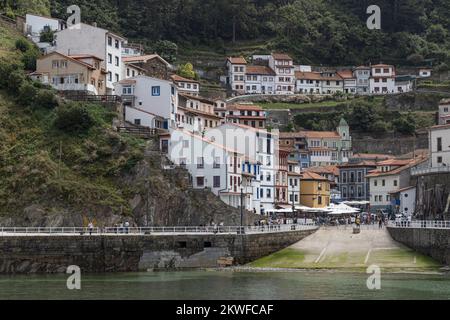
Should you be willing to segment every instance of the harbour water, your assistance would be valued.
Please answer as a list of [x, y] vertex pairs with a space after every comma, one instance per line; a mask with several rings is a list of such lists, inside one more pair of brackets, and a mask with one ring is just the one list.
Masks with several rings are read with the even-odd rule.
[[179, 272], [154, 272], [82, 275], [81, 280], [81, 290], [68, 290], [66, 284], [69, 275], [28, 275], [0, 276], [0, 299], [118, 299], [122, 300], [133, 299], [186, 299], [201, 300], [218, 299], [237, 300], [256, 299], [269, 300], [278, 299], [282, 300], [297, 299], [361, 299], [365, 300], [380, 299], [446, 299], [450, 299], [450, 273], [381, 273], [381, 290], [368, 290], [366, 282], [369, 275], [364, 273], [352, 273], [333, 271], [273, 271], [269, 272], [239, 271], [198, 270]]

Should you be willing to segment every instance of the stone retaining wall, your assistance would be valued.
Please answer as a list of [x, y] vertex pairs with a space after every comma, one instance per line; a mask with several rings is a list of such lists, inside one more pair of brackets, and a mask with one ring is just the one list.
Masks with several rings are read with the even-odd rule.
[[393, 239], [421, 253], [429, 256], [446, 265], [450, 265], [450, 229], [433, 229], [411, 228], [395, 228], [389, 227], [388, 230]]
[[227, 234], [181, 235], [142, 235], [62, 236], [6, 236], [0, 237], [0, 273], [6, 274], [21, 273], [64, 273], [69, 265], [78, 265], [83, 272], [129, 272], [153, 269], [174, 269], [208, 267], [217, 267], [217, 259], [221, 257], [233, 257], [236, 264], [244, 264], [282, 249], [300, 240], [316, 231], [314, 230], [304, 230], [285, 232], [260, 234], [238, 235]]

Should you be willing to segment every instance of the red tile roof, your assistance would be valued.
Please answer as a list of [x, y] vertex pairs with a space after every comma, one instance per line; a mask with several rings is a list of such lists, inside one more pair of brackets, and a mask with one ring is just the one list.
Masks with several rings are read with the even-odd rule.
[[304, 131], [306, 139], [307, 138], [340, 138], [340, 135], [335, 131]]
[[323, 78], [319, 72], [308, 72], [296, 71], [295, 74], [296, 79], [313, 80], [323, 80]]
[[292, 60], [292, 59], [288, 54], [282, 53], [272, 53], [272, 57], [276, 60]]
[[246, 67], [246, 74], [263, 75], [275, 76], [276, 74], [270, 67], [266, 66], [264, 66], [250, 65]]
[[241, 57], [228, 57], [228, 59], [227, 60], [231, 62], [233, 64], [247, 64], [247, 60], [246, 62], [245, 58]]
[[353, 75], [353, 74], [352, 70], [340, 70], [342, 71], [338, 71], [337, 74], [344, 79], [351, 79], [356, 78]]
[[301, 180], [314, 180], [325, 181], [329, 181], [326, 178], [320, 175], [310, 171], [305, 171], [301, 173], [303, 174], [302, 175]]
[[339, 168], [335, 165], [331, 165], [327, 166], [324, 166], [310, 167], [304, 170], [307, 172], [311, 172], [319, 174], [323, 173], [330, 174], [337, 176], [339, 175]]
[[231, 110], [254, 111], [263, 111], [263, 108], [257, 105], [245, 104], [235, 104], [231, 105], [227, 105], [226, 108], [227, 110]]
[[190, 79], [182, 77], [176, 74], [174, 74], [170, 76], [173, 81], [178, 82], [187, 82], [194, 83], [198, 83], [200, 82], [193, 79]]

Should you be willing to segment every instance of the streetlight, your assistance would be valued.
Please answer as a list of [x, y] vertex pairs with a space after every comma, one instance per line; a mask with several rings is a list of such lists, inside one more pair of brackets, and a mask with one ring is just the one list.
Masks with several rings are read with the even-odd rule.
[[[296, 214], [295, 209], [295, 200], [294, 202], [295, 196], [294, 197], [295, 192], [294, 189], [294, 185], [295, 184], [291, 183], [292, 193], [292, 209], [293, 217], [295, 212]], [[295, 223], [297, 223], [297, 219], [295, 219]]]

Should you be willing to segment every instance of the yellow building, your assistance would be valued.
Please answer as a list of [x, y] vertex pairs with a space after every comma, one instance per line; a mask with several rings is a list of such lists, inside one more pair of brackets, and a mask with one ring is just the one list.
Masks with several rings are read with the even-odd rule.
[[38, 59], [36, 71], [29, 76], [34, 79], [50, 85], [57, 90], [62, 91], [72, 91], [85, 92], [96, 95], [104, 95], [106, 92], [106, 74], [105, 70], [101, 68], [102, 59], [91, 55], [76, 55], [68, 56], [55, 51]]
[[301, 177], [300, 184], [300, 203], [305, 206], [313, 208], [323, 208], [329, 206], [330, 202], [330, 182], [325, 178], [315, 173], [311, 172], [303, 172]]

